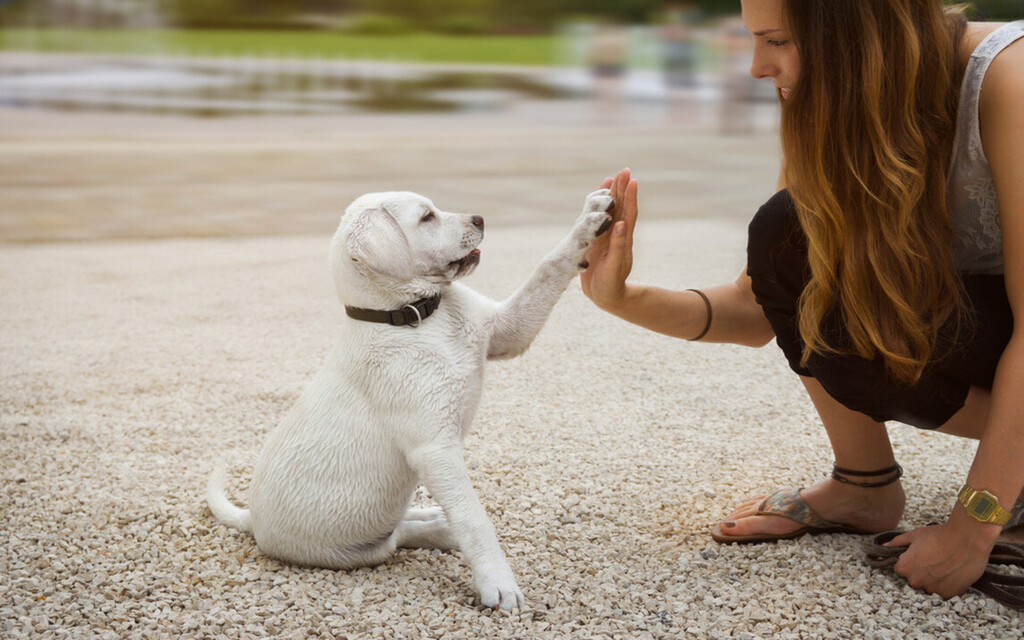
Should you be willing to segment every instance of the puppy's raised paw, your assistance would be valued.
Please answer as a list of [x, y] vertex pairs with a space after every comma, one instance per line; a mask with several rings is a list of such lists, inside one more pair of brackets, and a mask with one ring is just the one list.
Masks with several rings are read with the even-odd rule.
[[577, 245], [580, 249], [584, 249], [588, 248], [592, 241], [606, 231], [611, 225], [613, 220], [612, 215], [603, 210], [585, 211], [577, 221], [573, 234], [577, 241]]
[[586, 254], [594, 240], [611, 226], [613, 218], [609, 211], [615, 202], [608, 189], [602, 189], [591, 193], [587, 196], [582, 213], [576, 221], [570, 233], [563, 241], [556, 250], [557, 254], [571, 262], [573, 266], [583, 270], [587, 268]]
[[599, 236], [608, 230], [613, 222], [610, 212], [614, 204], [614, 199], [610, 194], [610, 189], [600, 189], [589, 194], [586, 198], [582, 214], [578, 223], [578, 227], [583, 227], [587, 232], [592, 233], [591, 239]]
[[612, 207], [614, 200], [609, 189], [599, 189], [587, 195], [585, 202], [584, 212], [592, 212], [601, 211], [606, 212]]

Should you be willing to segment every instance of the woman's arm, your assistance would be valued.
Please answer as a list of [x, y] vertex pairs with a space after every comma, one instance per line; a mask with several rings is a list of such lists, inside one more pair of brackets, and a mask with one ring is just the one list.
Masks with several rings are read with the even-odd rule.
[[[707, 322], [707, 306], [698, 294], [689, 290], [677, 291], [651, 286], [626, 284], [623, 298], [617, 304], [602, 308], [625, 320], [651, 330], [677, 338], [692, 339], [701, 333]], [[774, 334], [750, 288], [750, 280], [745, 271], [734, 282], [703, 288], [712, 308], [712, 323], [707, 333], [701, 338], [702, 342], [732, 343], [758, 347], [770, 341]]]
[[[632, 242], [637, 213], [637, 182], [630, 178], [629, 170], [625, 169], [617, 175], [611, 183], [606, 182], [616, 200], [613, 228], [596, 241], [588, 254], [589, 267], [581, 276], [582, 291], [599, 307], [627, 321], [660, 333], [690, 340], [699, 335], [707, 324], [707, 307], [700, 295], [692, 291], [679, 291], [626, 283], [632, 267]], [[703, 289], [712, 307], [712, 321], [709, 330], [701, 340], [709, 342], [729, 342], [753, 346], [763, 346], [775, 335], [752, 294], [749, 278], [745, 270], [734, 282]]]
[[[1024, 41], [1019, 41], [995, 58], [986, 76], [981, 93], [980, 116], [983, 147], [992, 170], [1000, 214], [1006, 290], [1014, 318], [1013, 334], [999, 362], [992, 391], [988, 420], [967, 481], [973, 487], [986, 489], [995, 494], [1007, 510], [1016, 502], [1024, 484], [1024, 398], [1020, 395], [1024, 386], [1024, 153]], [[958, 507], [954, 513], [964, 511]]]
[[983, 146], [993, 172], [1000, 215], [1004, 261], [1005, 284], [1014, 319], [1014, 331], [998, 365], [993, 388], [988, 422], [968, 480], [983, 488], [988, 484], [1004, 506], [1013, 506], [1024, 485], [1024, 398], [1020, 395], [1024, 386], [1024, 152], [1024, 39], [1008, 48], [994, 60], [986, 76], [981, 95], [980, 115]]
[[[1018, 41], [993, 60], [982, 87], [980, 116], [983, 145], [995, 181], [1002, 233], [1006, 289], [1014, 318], [1014, 331], [997, 368], [986, 419], [975, 458], [966, 481], [973, 488], [986, 490], [997, 496], [1002, 507], [1009, 510], [1017, 500], [1024, 485], [1024, 369], [1024, 154], [1024, 41]], [[896, 568], [914, 586], [948, 597], [964, 592], [983, 570], [993, 543], [1000, 533], [999, 525], [978, 522], [968, 515], [963, 507], [956, 502], [948, 522], [944, 526], [916, 530], [893, 544], [911, 544], [911, 549], [904, 553]]]

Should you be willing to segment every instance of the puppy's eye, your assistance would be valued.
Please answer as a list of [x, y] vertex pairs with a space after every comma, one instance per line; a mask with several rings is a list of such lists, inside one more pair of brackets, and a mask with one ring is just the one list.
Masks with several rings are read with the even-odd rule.
[[422, 216], [420, 222], [422, 223], [431, 221], [435, 219], [436, 217], [434, 213], [428, 211], [427, 213]]

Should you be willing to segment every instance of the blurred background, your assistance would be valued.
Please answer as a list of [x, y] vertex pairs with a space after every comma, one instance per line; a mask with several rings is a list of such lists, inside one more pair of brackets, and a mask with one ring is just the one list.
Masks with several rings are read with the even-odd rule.
[[617, 91], [627, 100], [667, 100], [673, 97], [707, 101], [723, 90], [719, 76], [747, 63], [732, 65], [747, 44], [735, 16], [736, 0], [666, 3], [661, 0], [596, 0], [0, 0], [0, 47], [6, 52], [0, 95], [3, 105], [95, 110], [158, 111], [212, 117], [251, 113], [298, 114], [454, 111], [504, 107], [518, 98], [580, 98]]
[[[628, 164], [643, 183], [651, 217], [697, 216], [746, 218], [772, 190], [777, 170], [775, 127], [777, 105], [772, 83], [749, 78], [750, 39], [738, 18], [739, 0], [90, 0], [0, 0], [0, 241], [23, 241], [330, 232], [346, 203], [363, 192], [380, 189], [420, 190], [446, 209], [489, 213], [499, 203], [516, 203], [493, 215], [499, 224], [547, 222], [571, 209], [605, 176]], [[989, 19], [1024, 18], [1024, 0], [978, 0], [976, 10]]]

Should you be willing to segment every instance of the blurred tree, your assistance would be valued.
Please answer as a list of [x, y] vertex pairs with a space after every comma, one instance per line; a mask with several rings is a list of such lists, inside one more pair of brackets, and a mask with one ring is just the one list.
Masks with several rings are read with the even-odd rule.
[[[564, 16], [579, 15], [597, 16], [627, 22], [645, 22], [658, 13], [666, 3], [666, 0], [356, 0], [359, 9], [367, 12], [397, 15], [419, 21], [430, 21], [447, 16], [465, 16], [474, 15], [492, 19], [503, 24], [515, 26], [550, 26]], [[738, 0], [724, 0], [733, 3], [738, 8]]]
[[354, 5], [360, 9], [367, 12], [396, 15], [417, 20], [429, 21], [440, 16], [461, 15], [480, 15], [485, 16], [491, 14], [496, 4], [496, 0], [355, 0]]
[[295, 26], [295, 19], [305, 14], [339, 14], [352, 10], [360, 0], [163, 0], [179, 25], [192, 27], [253, 26]]
[[561, 0], [554, 3], [559, 5], [563, 13], [586, 15], [594, 15], [626, 22], [646, 22], [660, 11], [667, 2], [663, 0]]
[[973, 4], [976, 10], [977, 17], [987, 20], [1016, 20], [1024, 18], [1024, 0], [974, 0]]
[[520, 0], [516, 2], [510, 2], [506, 0], [494, 0], [493, 16], [496, 22], [508, 28], [547, 28], [556, 23], [559, 18], [563, 17], [564, 13], [561, 7], [561, 0]]
[[[1024, 0], [943, 0], [947, 4], [970, 4], [976, 9], [975, 14], [984, 19], [991, 20], [1011, 20], [1024, 18]], [[693, 0], [705, 15], [737, 14], [740, 12], [740, 0]]]
[[177, 23], [184, 26], [200, 26], [221, 21], [230, 16], [236, 16], [245, 11], [245, 4], [240, 0], [173, 0], [173, 10]]
[[720, 15], [731, 14], [735, 15], [740, 13], [740, 4], [739, 0], [697, 0], [694, 3], [704, 15]]
[[426, 20], [431, 14], [432, 0], [359, 0], [357, 4], [358, 8], [368, 13], [386, 14], [400, 16], [417, 21]]
[[[704, 17], [740, 13], [740, 0], [0, 0], [0, 21], [7, 25], [23, 22], [26, 15], [45, 17], [44, 23], [81, 23], [69, 17], [90, 12], [99, 16], [108, 7], [129, 7], [134, 4], [149, 3], [163, 8], [168, 21], [187, 27], [286, 27], [314, 28], [318, 23], [302, 18], [310, 16], [344, 15], [354, 12], [401, 19], [412, 28], [424, 28], [458, 32], [546, 29], [555, 26], [565, 17], [586, 16], [621, 22], [645, 23], [653, 21], [671, 5], [692, 4]], [[985, 20], [1008, 20], [1024, 18], [1024, 0], [973, 0], [974, 15]], [[50, 7], [72, 7], [74, 11], [54, 11]], [[943, 0], [954, 5], [959, 0]], [[320, 28], [329, 22], [321, 20]]]

